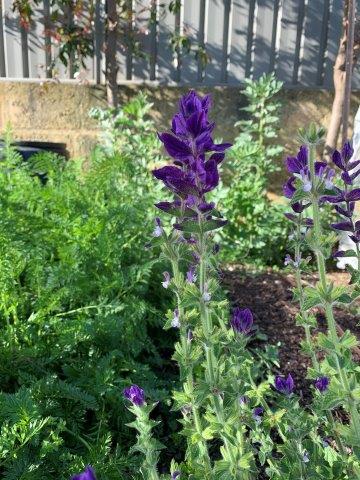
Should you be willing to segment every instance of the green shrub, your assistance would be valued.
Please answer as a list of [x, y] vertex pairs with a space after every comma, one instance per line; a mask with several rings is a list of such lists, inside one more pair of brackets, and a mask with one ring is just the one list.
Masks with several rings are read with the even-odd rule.
[[[124, 478], [130, 465], [125, 461], [130, 433], [123, 423], [127, 416], [121, 394], [123, 387], [131, 381], [158, 387], [156, 398], [164, 397], [171, 380], [171, 372], [166, 372], [166, 362], [160, 363], [160, 353], [168, 344], [167, 338], [158, 327], [162, 316], [160, 299], [157, 292], [159, 266], [145, 246], [153, 229], [153, 203], [156, 196], [149, 171], [157, 141], [153, 134], [148, 133], [148, 150], [141, 149], [140, 137], [130, 133], [144, 120], [138, 117], [136, 123], [127, 111], [118, 147], [111, 154], [98, 148], [84, 169], [79, 162], [70, 161], [48, 154], [38, 155], [25, 163], [11, 147], [8, 135], [0, 170], [0, 300], [0, 318], [2, 331], [0, 351], [0, 377], [1, 381], [0, 408], [0, 471], [3, 479], [14, 480], [68, 479], [71, 472], [79, 471], [86, 463], [97, 465], [101, 478], [112, 479]], [[44, 186], [37, 176], [46, 172], [47, 181]], [[156, 331], [157, 337], [149, 336], [149, 330]], [[155, 376], [160, 373], [166, 381]]]
[[276, 130], [279, 117], [280, 104], [274, 98], [281, 88], [282, 83], [276, 80], [273, 74], [269, 76], [263, 75], [258, 81], [246, 80], [246, 87], [243, 92], [249, 105], [243, 109], [248, 115], [248, 119], [237, 122], [235, 126], [241, 127], [242, 131], [235, 140], [234, 144], [228, 155], [224, 173], [223, 187], [220, 193], [222, 211], [229, 222], [228, 226], [222, 231], [223, 257], [228, 261], [237, 261], [267, 265], [281, 264], [283, 260], [286, 241], [287, 226], [283, 215], [284, 207], [270, 201], [267, 195], [269, 183], [269, 174], [276, 172], [278, 168], [276, 160], [283, 151], [282, 147], [274, 143], [277, 136]]

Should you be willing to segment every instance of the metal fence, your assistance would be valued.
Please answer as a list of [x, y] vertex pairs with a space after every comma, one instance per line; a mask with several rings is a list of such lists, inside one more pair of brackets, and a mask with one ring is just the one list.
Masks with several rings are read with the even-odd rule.
[[[149, 30], [139, 28], [139, 39], [142, 49], [147, 55], [143, 58], [135, 57], [130, 50], [119, 48], [118, 55], [119, 67], [118, 82], [127, 81], [157, 81], [162, 84], [213, 85], [239, 85], [246, 77], [257, 78], [262, 74], [274, 71], [287, 87], [298, 88], [333, 88], [333, 65], [337, 53], [342, 27], [343, 0], [183, 0], [180, 12], [173, 14], [166, 8], [172, 0], [158, 0], [158, 21]], [[18, 19], [12, 11], [12, 0], [2, 0], [0, 28], [0, 76], [10, 78], [46, 78], [46, 68], [57, 55], [58, 48], [44, 33], [51, 14], [50, 0], [43, 0], [43, 5], [35, 11], [35, 20], [28, 31], [21, 27]], [[94, 57], [87, 60], [86, 78], [97, 83], [103, 83], [105, 62], [103, 49], [105, 0], [96, 0], [94, 27]], [[204, 67], [200, 60], [190, 53], [179, 57], [171, 50], [170, 42], [173, 32], [184, 33], [197, 45], [203, 46], [212, 60]], [[61, 63], [56, 60], [56, 76], [60, 79], [69, 78], [69, 74]], [[138, 27], [147, 23], [149, 12], [133, 16]], [[133, 10], [142, 9], [142, 4], [150, 4], [151, 0], [133, 0]], [[355, 69], [353, 80], [353, 89], [360, 89], [360, 73]]]

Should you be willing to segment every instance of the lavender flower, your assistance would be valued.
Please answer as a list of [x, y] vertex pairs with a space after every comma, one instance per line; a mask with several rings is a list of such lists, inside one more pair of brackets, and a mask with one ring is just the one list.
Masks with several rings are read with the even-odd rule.
[[162, 285], [166, 290], [169, 287], [171, 279], [169, 272], [165, 271], [164, 273], [163, 271], [164, 281], [163, 280]]
[[275, 387], [279, 392], [289, 396], [293, 393], [295, 386], [294, 381], [290, 373], [287, 378], [286, 378], [282, 376], [276, 376], [274, 385]]
[[197, 279], [196, 271], [196, 267], [195, 266], [191, 266], [189, 270], [187, 271], [186, 275], [186, 279], [188, 283], [195, 283]]
[[130, 401], [133, 405], [140, 407], [144, 405], [145, 403], [145, 399], [144, 390], [139, 387], [139, 386], [135, 385], [131, 385], [131, 386], [124, 389], [123, 393], [124, 397]]
[[180, 479], [181, 473], [180, 471], [174, 471], [171, 475], [171, 480], [176, 480]]
[[206, 221], [211, 222], [211, 229], [219, 228], [226, 222], [210, 215], [216, 204], [206, 201], [205, 194], [215, 188], [219, 183], [218, 165], [224, 160], [225, 152], [231, 145], [227, 143], [215, 144], [212, 138], [212, 134], [215, 124], [209, 121], [208, 116], [211, 102], [209, 96], [200, 97], [195, 91], [191, 91], [182, 97], [179, 104], [179, 112], [173, 117], [171, 132], [159, 133], [159, 137], [167, 152], [173, 159], [175, 165], [168, 165], [153, 171], [155, 177], [163, 182], [165, 186], [175, 194], [175, 200], [171, 202], [160, 202], [156, 206], [162, 210], [177, 216], [180, 220], [173, 226], [178, 230], [183, 230], [191, 222], [196, 222], [199, 217], [205, 215]]
[[249, 334], [252, 330], [253, 326], [253, 316], [251, 310], [247, 308], [243, 309], [237, 307], [233, 310], [233, 314], [230, 323], [235, 333], [237, 333], [245, 335]]
[[179, 310], [176, 308], [174, 311], [174, 315], [172, 320], [171, 323], [172, 327], [176, 328], [180, 328], [180, 323]]
[[72, 480], [96, 480], [95, 472], [91, 466], [87, 466], [83, 472], [72, 477]]
[[330, 381], [330, 380], [328, 377], [324, 376], [316, 379], [314, 383], [315, 388], [321, 393], [324, 393], [328, 388]]

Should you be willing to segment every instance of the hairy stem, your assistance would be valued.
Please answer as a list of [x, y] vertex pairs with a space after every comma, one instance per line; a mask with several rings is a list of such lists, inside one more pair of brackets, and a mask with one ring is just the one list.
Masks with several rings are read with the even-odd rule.
[[[206, 374], [210, 387], [212, 402], [216, 417], [220, 425], [224, 426], [225, 421], [222, 403], [220, 399], [220, 392], [217, 391], [217, 363], [212, 341], [213, 325], [210, 311], [205, 300], [205, 296], [207, 292], [207, 264], [206, 257], [207, 253], [206, 248], [206, 235], [202, 231], [199, 236], [200, 262], [200, 314], [205, 340]], [[221, 433], [220, 434], [225, 450], [233, 468], [234, 479], [240, 478], [243, 480], [248, 480], [247, 472], [239, 471], [237, 464], [237, 460], [234, 455], [230, 441]]]
[[[358, 439], [360, 436], [360, 418], [355, 401], [352, 396], [350, 387], [346, 372], [341, 366], [337, 348], [335, 348], [332, 355], [336, 365], [337, 373], [345, 393], [346, 393], [346, 400], [349, 411], [351, 415], [351, 423]], [[325, 259], [319, 247], [319, 243], [321, 242], [322, 232], [320, 217], [320, 212], [318, 198], [315, 197], [312, 202], [314, 226], [314, 234], [318, 244], [315, 252], [317, 261], [320, 284], [324, 292], [328, 292], [328, 285], [326, 275], [326, 270]], [[324, 302], [326, 318], [330, 336], [333, 343], [336, 347], [339, 345], [339, 338], [336, 329], [336, 324], [334, 316], [332, 304], [328, 301]], [[310, 171], [312, 184], [314, 185], [316, 179], [315, 174], [315, 149], [314, 145], [310, 145]]]
[[[187, 336], [188, 334], [186, 327], [181, 320], [180, 335], [180, 340], [185, 359], [185, 365], [180, 365], [181, 377], [185, 378], [185, 382], [191, 401], [192, 413], [195, 430], [200, 438], [200, 449], [204, 467], [204, 479], [212, 479], [212, 474], [211, 461], [209, 456], [207, 444], [202, 435], [203, 429], [202, 423], [198, 407], [196, 404], [194, 392], [194, 382], [193, 367], [190, 358], [190, 347]], [[172, 261], [172, 268], [175, 282], [180, 273], [178, 264], [176, 261]], [[180, 297], [177, 293], [177, 303], [180, 319], [184, 319], [184, 311], [180, 304]]]

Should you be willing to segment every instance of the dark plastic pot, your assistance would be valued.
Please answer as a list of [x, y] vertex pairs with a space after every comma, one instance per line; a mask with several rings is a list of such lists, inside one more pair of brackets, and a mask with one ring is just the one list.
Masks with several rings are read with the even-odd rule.
[[[66, 144], [64, 143], [43, 142], [39, 141], [16, 141], [11, 143], [26, 162], [31, 156], [43, 152], [51, 152], [59, 155], [67, 159], [69, 158], [69, 154], [66, 148]], [[38, 176], [42, 183], [46, 185], [47, 179], [47, 175], [45, 171], [40, 173], [35, 173], [34, 175]], [[4, 142], [0, 139], [0, 159], [1, 159]]]
[[21, 155], [22, 155], [25, 160], [29, 158], [36, 153], [44, 151], [48, 151], [59, 155], [67, 159], [69, 158], [69, 154], [66, 148], [66, 144], [64, 143], [43, 142], [39, 141], [17, 141], [12, 143]]

